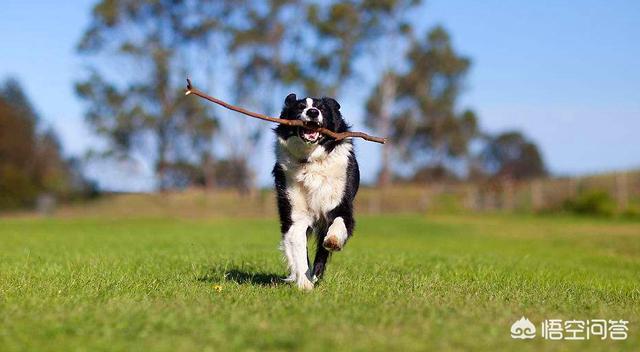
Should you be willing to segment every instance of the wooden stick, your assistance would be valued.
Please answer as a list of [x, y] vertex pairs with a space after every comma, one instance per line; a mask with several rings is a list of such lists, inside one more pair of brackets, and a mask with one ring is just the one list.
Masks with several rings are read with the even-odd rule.
[[213, 97], [212, 97], [192, 86], [190, 79], [187, 79], [187, 85], [185, 95], [188, 95], [192, 94], [200, 97], [229, 109], [243, 114], [249, 116], [263, 120], [291, 126], [295, 126], [302, 127], [319, 132], [338, 140], [353, 137], [361, 138], [366, 140], [383, 144], [386, 143], [386, 138], [372, 136], [362, 132], [347, 132], [337, 133], [326, 128], [307, 125], [301, 120], [291, 120], [272, 117], [247, 110], [241, 107], [235, 106]]

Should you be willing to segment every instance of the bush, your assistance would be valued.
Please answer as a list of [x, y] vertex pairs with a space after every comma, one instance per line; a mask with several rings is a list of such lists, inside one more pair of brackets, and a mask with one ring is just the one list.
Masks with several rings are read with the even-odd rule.
[[640, 204], [637, 202], [631, 202], [626, 209], [622, 212], [622, 216], [626, 218], [635, 219], [640, 219]]
[[609, 216], [613, 215], [615, 211], [615, 203], [611, 196], [606, 191], [595, 190], [597, 191], [589, 191], [579, 194], [576, 198], [565, 201], [563, 208], [567, 211], [584, 215]]

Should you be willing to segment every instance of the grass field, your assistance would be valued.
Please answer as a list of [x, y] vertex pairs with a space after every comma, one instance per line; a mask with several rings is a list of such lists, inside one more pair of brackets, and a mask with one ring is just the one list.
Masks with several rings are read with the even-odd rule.
[[[25, 350], [212, 350], [403, 350], [448, 349], [501, 350], [640, 350], [640, 223], [563, 217], [407, 215], [403, 216], [360, 217], [355, 238], [331, 261], [326, 278], [312, 293], [302, 293], [277, 279], [286, 273], [277, 247], [279, 236], [275, 220], [213, 220], [157, 218], [116, 220], [78, 219], [0, 219], [0, 351]], [[630, 321], [628, 341], [545, 341], [539, 335], [533, 340], [511, 340], [509, 326], [523, 314], [539, 327], [543, 319], [622, 319]]]

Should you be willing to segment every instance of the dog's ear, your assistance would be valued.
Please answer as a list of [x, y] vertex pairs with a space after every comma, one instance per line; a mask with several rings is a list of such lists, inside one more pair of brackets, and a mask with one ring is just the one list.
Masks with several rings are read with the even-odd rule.
[[324, 104], [333, 110], [337, 111], [339, 110], [341, 106], [340, 105], [335, 99], [328, 97], [323, 97], [322, 99]]
[[327, 127], [332, 131], [341, 132], [344, 128], [344, 123], [342, 119], [341, 114], [339, 110], [341, 105], [334, 99], [329, 97], [323, 97], [322, 100], [323, 104], [330, 110], [330, 117], [327, 122], [328, 123]]
[[296, 94], [295, 93], [291, 93], [286, 97], [284, 102], [286, 107], [293, 107], [297, 100]]

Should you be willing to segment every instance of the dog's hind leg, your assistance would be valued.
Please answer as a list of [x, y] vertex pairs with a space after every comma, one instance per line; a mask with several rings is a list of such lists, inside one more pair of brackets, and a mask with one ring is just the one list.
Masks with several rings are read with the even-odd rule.
[[323, 247], [323, 241], [326, 234], [326, 230], [318, 233], [317, 238], [317, 244], [313, 267], [312, 280], [314, 283], [321, 279], [324, 273], [330, 254], [330, 253], [327, 249]]

